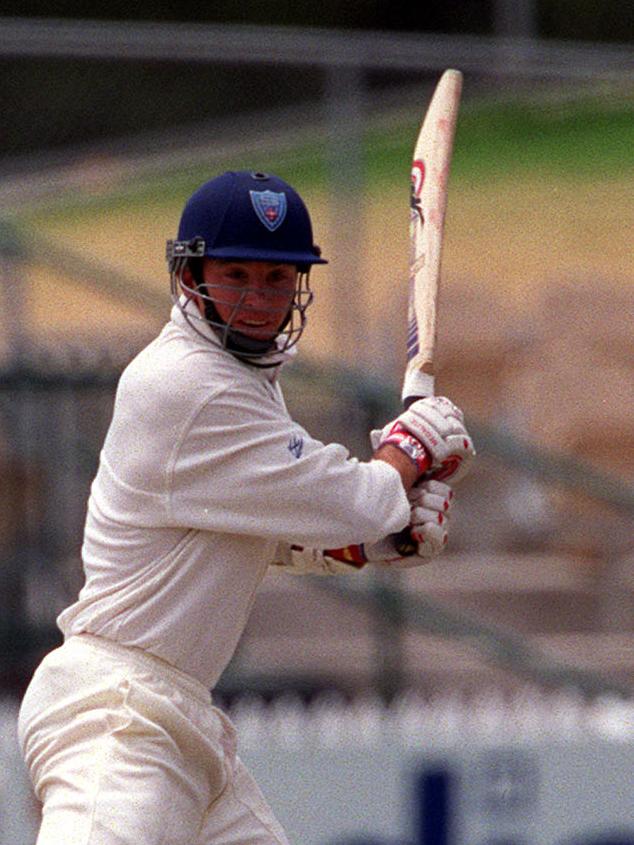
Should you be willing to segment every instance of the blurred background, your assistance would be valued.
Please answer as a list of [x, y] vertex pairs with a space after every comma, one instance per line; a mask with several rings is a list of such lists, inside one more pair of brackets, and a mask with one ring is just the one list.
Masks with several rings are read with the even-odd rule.
[[[634, 717], [630, 698], [634, 675], [634, 416], [632, 334], [634, 315], [634, 6], [610, 0], [468, 0], [419, 6], [398, 2], [308, 3], [149, 3], [96, 5], [30, 2], [5, 4], [0, 22], [0, 449], [0, 756], [11, 775], [0, 782], [0, 844], [28, 845], [39, 812], [25, 782], [14, 740], [15, 709], [37, 663], [60, 640], [54, 619], [82, 587], [80, 548], [85, 506], [121, 370], [169, 318], [170, 302], [164, 251], [186, 199], [199, 184], [228, 168], [272, 170], [294, 184], [310, 207], [317, 241], [331, 264], [312, 273], [315, 298], [299, 358], [283, 377], [290, 412], [317, 437], [342, 442], [361, 458], [369, 457], [368, 431], [397, 412], [405, 345], [409, 172], [413, 145], [436, 81], [447, 66], [465, 75], [449, 193], [441, 289], [437, 387], [463, 408], [479, 451], [476, 469], [460, 486], [448, 551], [430, 566], [397, 574], [320, 579], [267, 576], [240, 647], [216, 694], [242, 730], [244, 753], [294, 840], [306, 843], [620, 843], [634, 843]], [[305, 801], [296, 795], [300, 777], [307, 778]]]

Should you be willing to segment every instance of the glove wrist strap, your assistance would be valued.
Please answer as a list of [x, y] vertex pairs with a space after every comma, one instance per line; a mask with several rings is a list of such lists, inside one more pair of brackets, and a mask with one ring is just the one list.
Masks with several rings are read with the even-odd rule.
[[430, 456], [425, 446], [397, 420], [386, 435], [381, 439], [379, 446], [392, 445], [397, 447], [413, 461], [416, 466], [419, 477], [430, 468], [431, 464]]

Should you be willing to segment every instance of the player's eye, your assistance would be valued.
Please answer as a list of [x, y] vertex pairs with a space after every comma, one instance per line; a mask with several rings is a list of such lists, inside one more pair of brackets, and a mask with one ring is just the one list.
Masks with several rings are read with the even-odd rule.
[[281, 269], [272, 271], [269, 275], [267, 281], [271, 284], [279, 286], [286, 285], [294, 285], [294, 273]]
[[249, 277], [248, 273], [244, 270], [239, 268], [228, 268], [225, 272], [225, 276], [229, 279], [236, 282], [245, 283], [248, 281]]

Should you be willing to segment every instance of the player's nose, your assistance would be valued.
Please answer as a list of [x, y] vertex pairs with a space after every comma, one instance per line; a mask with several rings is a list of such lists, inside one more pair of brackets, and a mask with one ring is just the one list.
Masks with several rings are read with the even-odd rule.
[[270, 285], [265, 277], [256, 276], [251, 279], [247, 288], [244, 301], [252, 305], [258, 302], [265, 302], [276, 295], [276, 289]]

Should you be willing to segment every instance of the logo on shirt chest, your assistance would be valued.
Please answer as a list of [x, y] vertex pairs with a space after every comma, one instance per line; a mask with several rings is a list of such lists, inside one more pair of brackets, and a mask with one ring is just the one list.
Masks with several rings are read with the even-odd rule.
[[288, 445], [288, 449], [295, 458], [298, 459], [301, 457], [303, 451], [304, 445], [304, 438], [300, 435], [293, 434], [290, 439]]

